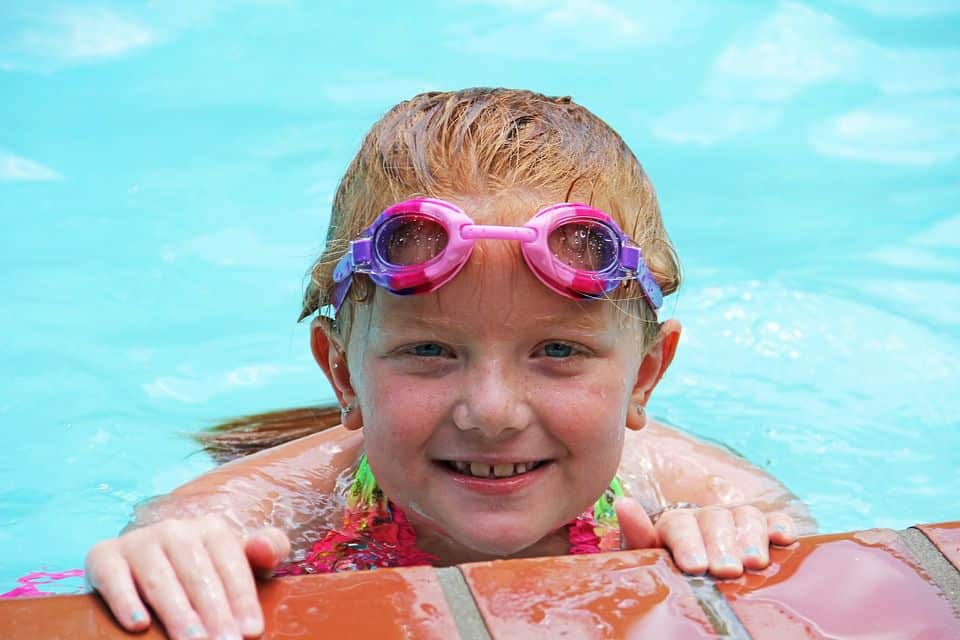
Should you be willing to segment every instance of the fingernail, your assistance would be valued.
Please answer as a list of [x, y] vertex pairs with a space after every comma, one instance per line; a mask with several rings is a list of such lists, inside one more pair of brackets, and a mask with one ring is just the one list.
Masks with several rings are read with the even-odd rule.
[[760, 552], [759, 548], [753, 545], [749, 545], [744, 550], [744, 555], [754, 557], [760, 556]]
[[249, 636], [254, 635], [258, 635], [262, 633], [263, 625], [262, 621], [256, 617], [245, 617], [240, 620], [240, 627], [243, 634]]
[[778, 524], [774, 526], [773, 525], [772, 530], [776, 532], [785, 533], [786, 531], [785, 527], [781, 524]]
[[740, 563], [731, 555], [725, 555], [720, 558], [719, 563], [722, 566], [736, 566]]
[[222, 633], [217, 636], [216, 640], [242, 640], [241, 634], [236, 631], [227, 631]]
[[186, 632], [189, 638], [196, 639], [207, 638], [207, 634], [205, 633], [204, 629], [196, 625], [192, 625], [187, 627]]
[[705, 568], [707, 564], [704, 556], [697, 554], [693, 554], [695, 555], [688, 556], [688, 564], [692, 566], [701, 567]]
[[142, 610], [137, 610], [130, 613], [130, 618], [132, 622], [137, 623], [142, 621], [146, 619], [146, 615]]

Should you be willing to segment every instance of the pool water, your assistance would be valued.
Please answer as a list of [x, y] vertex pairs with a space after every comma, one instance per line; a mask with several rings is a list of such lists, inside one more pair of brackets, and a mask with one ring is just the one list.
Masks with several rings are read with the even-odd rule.
[[652, 177], [685, 268], [686, 284], [665, 306], [686, 328], [677, 361], [649, 406], [654, 416], [730, 446], [784, 481], [809, 504], [824, 532], [957, 519], [960, 510], [960, 107], [960, 3], [940, 1], [723, 2], [684, 0], [667, 3], [477, 0], [380, 6], [374, 17], [345, 5], [262, 0], [181, 5], [31, 3], [27, 9], [0, 8], [0, 380], [0, 548], [0, 593], [29, 571], [76, 569], [91, 543], [119, 531], [137, 501], [169, 490], [213, 466], [183, 434], [238, 414], [324, 402], [333, 396], [307, 349], [307, 327], [296, 323], [305, 270], [322, 247], [332, 192], [367, 127], [390, 105], [421, 90], [500, 84], [572, 95], [623, 134]]

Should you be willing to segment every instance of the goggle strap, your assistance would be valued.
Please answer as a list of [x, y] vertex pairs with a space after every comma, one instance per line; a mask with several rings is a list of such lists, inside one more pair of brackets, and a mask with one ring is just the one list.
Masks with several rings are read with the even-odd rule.
[[354, 273], [369, 271], [371, 259], [371, 238], [363, 237], [352, 241], [348, 250], [338, 262], [333, 273], [334, 287], [332, 305], [335, 313], [339, 310], [351, 286]]
[[352, 241], [350, 250], [352, 254], [353, 263], [358, 266], [366, 266], [370, 264], [372, 257], [372, 238], [368, 237], [363, 237]]
[[338, 284], [349, 279], [352, 275], [354, 268], [354, 264], [351, 246], [338, 262], [333, 273], [333, 281]]
[[338, 312], [344, 301], [350, 289], [352, 282], [352, 276], [338, 282], [335, 282], [331, 304], [333, 308], [334, 315]]
[[621, 243], [621, 249], [619, 259], [622, 267], [633, 272], [638, 272], [638, 267], [642, 259], [642, 253], [639, 247], [630, 245], [625, 242]]
[[655, 279], [649, 270], [644, 266], [638, 275], [638, 282], [644, 294], [644, 295], [655, 312], [662, 306], [663, 300], [663, 295], [661, 290]]

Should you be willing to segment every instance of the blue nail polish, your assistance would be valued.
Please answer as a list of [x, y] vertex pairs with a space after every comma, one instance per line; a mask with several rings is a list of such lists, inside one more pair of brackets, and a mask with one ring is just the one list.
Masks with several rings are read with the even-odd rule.
[[786, 531], [784, 526], [780, 524], [778, 524], [774, 526], [773, 525], [772, 530], [777, 532], [784, 533]]
[[207, 636], [203, 629], [196, 625], [192, 625], [186, 628], [187, 635], [191, 638], [206, 638]]
[[736, 566], [738, 563], [734, 557], [730, 555], [723, 555], [720, 560], [720, 564], [724, 566]]
[[748, 556], [759, 556], [760, 552], [758, 548], [754, 545], [750, 545], [744, 549], [744, 554]]
[[136, 623], [142, 621], [146, 618], [145, 613], [142, 611], [138, 610], [131, 613], [130, 617], [132, 622]]

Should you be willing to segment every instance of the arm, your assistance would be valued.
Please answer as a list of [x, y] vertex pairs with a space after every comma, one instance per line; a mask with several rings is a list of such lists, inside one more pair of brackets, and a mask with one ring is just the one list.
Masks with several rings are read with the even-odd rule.
[[308, 548], [315, 539], [318, 531], [332, 524], [340, 514], [339, 504], [330, 498], [341, 472], [356, 462], [362, 441], [362, 434], [335, 427], [224, 464], [162, 496], [139, 505], [126, 531], [148, 526], [170, 518], [192, 518], [211, 513], [221, 514], [238, 532], [247, 533], [268, 526], [282, 529], [290, 539], [293, 550]]
[[290, 553], [290, 538], [307, 546], [318, 529], [340, 514], [340, 505], [329, 497], [342, 470], [355, 461], [362, 437], [337, 427], [228, 463], [175, 490], [171, 495], [150, 501], [139, 507], [133, 521], [119, 537], [97, 543], [86, 556], [86, 575], [91, 586], [101, 594], [119, 623], [128, 631], [141, 631], [150, 625], [149, 604], [171, 638], [260, 636], [264, 627], [254, 581], [254, 572], [268, 574]]

